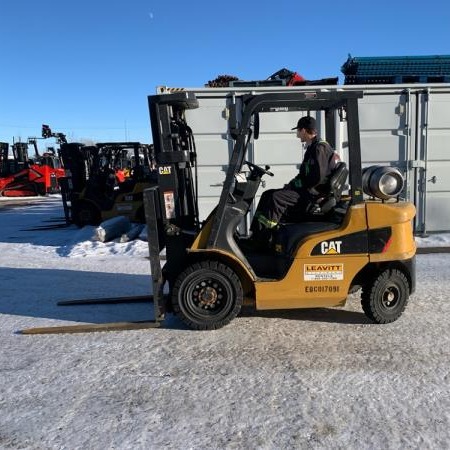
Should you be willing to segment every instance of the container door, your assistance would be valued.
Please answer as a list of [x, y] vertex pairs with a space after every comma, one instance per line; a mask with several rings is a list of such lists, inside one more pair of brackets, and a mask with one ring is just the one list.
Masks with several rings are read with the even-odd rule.
[[[360, 122], [362, 159], [363, 167], [374, 165], [385, 165], [397, 167], [405, 177], [405, 187], [401, 195], [402, 198], [415, 204], [418, 211], [422, 209], [423, 197], [418, 195], [418, 180], [424, 163], [416, 153], [417, 130], [416, 113], [417, 96], [410, 94], [409, 90], [393, 92], [366, 92], [364, 97], [360, 102]], [[420, 230], [419, 222], [416, 216], [414, 226], [416, 232]]]
[[411, 110], [410, 96], [407, 92], [399, 93], [365, 93], [365, 94], [359, 105], [361, 145], [361, 157], [364, 167], [375, 165], [387, 165], [394, 166], [401, 170], [406, 180], [406, 186], [402, 196], [410, 201], [413, 190], [411, 184], [411, 172], [407, 162], [410, 158], [412, 149]]
[[450, 92], [441, 92], [425, 91], [418, 94], [419, 113], [417, 119], [418, 125], [417, 158], [422, 163], [417, 178], [417, 188], [418, 208], [416, 222], [418, 231], [424, 234], [431, 232], [448, 231], [450, 222], [450, 99]]

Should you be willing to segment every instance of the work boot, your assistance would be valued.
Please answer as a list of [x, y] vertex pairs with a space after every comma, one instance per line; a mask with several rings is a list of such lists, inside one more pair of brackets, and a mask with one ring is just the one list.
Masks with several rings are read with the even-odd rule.
[[255, 217], [258, 222], [259, 222], [260, 226], [266, 229], [273, 230], [277, 228], [279, 224], [275, 221], [271, 220], [266, 217], [260, 212], [256, 212]]
[[251, 237], [248, 239], [249, 249], [256, 251], [269, 251], [272, 247], [271, 248], [272, 238], [272, 230], [265, 228], [261, 230], [253, 232]]

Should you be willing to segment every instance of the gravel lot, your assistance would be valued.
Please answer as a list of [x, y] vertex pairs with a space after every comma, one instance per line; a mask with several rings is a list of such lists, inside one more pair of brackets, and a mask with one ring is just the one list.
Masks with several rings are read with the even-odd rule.
[[[224, 328], [216, 331], [196, 332], [188, 330], [175, 318], [169, 316], [164, 329], [67, 335], [24, 336], [14, 333], [26, 327], [52, 325], [78, 321], [97, 322], [151, 318], [151, 307], [146, 304], [99, 306], [57, 307], [55, 303], [61, 299], [149, 293], [149, 263], [140, 250], [97, 247], [86, 242], [77, 242], [77, 252], [69, 250], [75, 231], [67, 230], [52, 233], [52, 245], [42, 245], [42, 235], [20, 234], [8, 227], [8, 211], [0, 212], [0, 225], [7, 235], [0, 240], [0, 282], [3, 294], [0, 299], [0, 448], [10, 449], [203, 449], [207, 448], [254, 449], [304, 448], [363, 449], [383, 448], [396, 449], [447, 449], [450, 444], [449, 316], [448, 283], [450, 275], [448, 254], [417, 255], [417, 290], [402, 317], [391, 325], [373, 325], [363, 316], [356, 293], [343, 309], [325, 309], [243, 315]], [[22, 213], [37, 214], [39, 209], [25, 209]]]

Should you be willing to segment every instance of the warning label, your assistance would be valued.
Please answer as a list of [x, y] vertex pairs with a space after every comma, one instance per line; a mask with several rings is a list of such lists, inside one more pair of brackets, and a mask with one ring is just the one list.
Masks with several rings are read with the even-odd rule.
[[304, 264], [304, 281], [318, 281], [343, 280], [344, 274], [344, 264]]

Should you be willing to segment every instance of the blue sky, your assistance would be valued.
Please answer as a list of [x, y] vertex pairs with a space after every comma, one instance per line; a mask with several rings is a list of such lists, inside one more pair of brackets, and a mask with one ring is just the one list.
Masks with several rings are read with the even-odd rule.
[[0, 8], [0, 141], [26, 140], [29, 136], [40, 136], [41, 124], [49, 124], [54, 131], [65, 133], [70, 141], [89, 139], [97, 142], [104, 141], [136, 140], [147, 143], [152, 142], [147, 105], [147, 95], [154, 94], [157, 85], [199, 87], [222, 74], [230, 74], [245, 80], [264, 79], [284, 67], [311, 79], [339, 76], [344, 81], [340, 68], [349, 56], [450, 55], [450, 4], [447, 0], [420, 2], [414, 0], [336, 1], [311, 2], [308, 10], [305, 6], [308, 2], [228, 0], [224, 2], [152, 0], [98, 1], [2, 0]]

